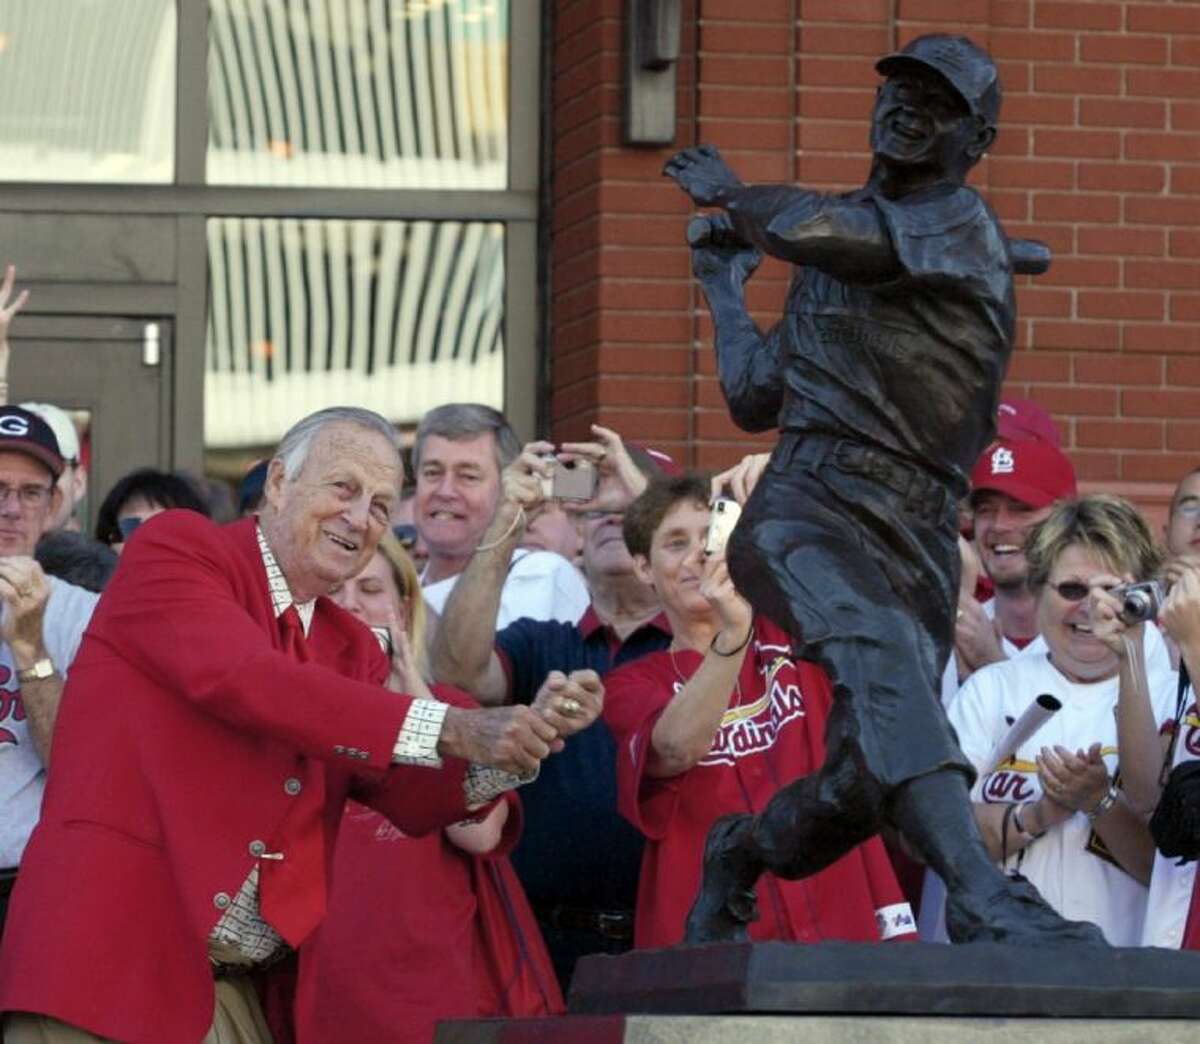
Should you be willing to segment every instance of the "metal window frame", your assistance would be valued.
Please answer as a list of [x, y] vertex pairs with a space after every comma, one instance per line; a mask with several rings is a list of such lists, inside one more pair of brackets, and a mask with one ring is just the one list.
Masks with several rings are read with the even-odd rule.
[[83, 313], [170, 317], [175, 323], [176, 357], [172, 389], [171, 459], [176, 467], [199, 469], [203, 464], [204, 360], [207, 314], [207, 269], [206, 218], [220, 216], [417, 220], [499, 221], [505, 224], [505, 412], [523, 439], [532, 438], [537, 428], [539, 389], [537, 262], [539, 206], [539, 129], [541, 106], [541, 5], [539, 0], [511, 0], [509, 47], [509, 176], [506, 190], [399, 190], [216, 186], [205, 185], [208, 132], [208, 4], [202, 0], [176, 0], [177, 40], [174, 182], [166, 185], [0, 182], [0, 210], [11, 213], [69, 213], [111, 215], [151, 215], [174, 218], [178, 272], [174, 284], [111, 286], [58, 284], [54, 297], [61, 310]]

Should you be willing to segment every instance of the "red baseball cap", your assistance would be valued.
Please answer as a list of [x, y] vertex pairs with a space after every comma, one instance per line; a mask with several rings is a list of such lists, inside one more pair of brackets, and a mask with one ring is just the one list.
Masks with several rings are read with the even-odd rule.
[[1061, 447], [1062, 441], [1060, 430], [1048, 412], [1034, 401], [1021, 398], [1005, 398], [1000, 402], [997, 412], [997, 434], [999, 438], [1007, 440], [1018, 439], [1039, 438], [1057, 447]]
[[1076, 479], [1073, 465], [1056, 445], [1039, 438], [1009, 439], [1002, 438], [994, 441], [984, 452], [972, 471], [971, 478], [972, 497], [983, 491], [998, 491], [1033, 508], [1045, 507], [1058, 500], [1076, 495]]
[[[625, 442], [626, 450], [633, 451], [637, 454], [645, 454], [662, 475], [677, 476], [683, 473], [683, 469], [679, 465], [672, 457], [663, 451], [636, 442]], [[635, 454], [635, 463], [643, 470], [642, 462], [637, 461]]]

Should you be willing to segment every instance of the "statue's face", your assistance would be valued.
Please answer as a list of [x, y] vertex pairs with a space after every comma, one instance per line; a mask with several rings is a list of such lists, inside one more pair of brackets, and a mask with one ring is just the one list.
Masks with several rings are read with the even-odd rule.
[[893, 167], [933, 170], [943, 174], [965, 171], [976, 158], [970, 151], [980, 132], [979, 124], [969, 111], [966, 103], [948, 83], [931, 71], [906, 69], [889, 77], [879, 89], [873, 116], [871, 141], [872, 149], [878, 159]]

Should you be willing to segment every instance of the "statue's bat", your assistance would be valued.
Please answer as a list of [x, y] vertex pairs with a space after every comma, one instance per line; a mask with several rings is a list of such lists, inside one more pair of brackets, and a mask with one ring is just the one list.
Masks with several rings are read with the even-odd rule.
[[[1043, 242], [1031, 239], [1011, 238], [1007, 241], [1014, 274], [1041, 275], [1049, 269], [1052, 257], [1050, 248]], [[731, 247], [746, 245], [729, 230], [714, 226], [710, 218], [701, 215], [693, 218], [687, 226], [687, 241], [691, 247], [696, 248], [712, 244]]]

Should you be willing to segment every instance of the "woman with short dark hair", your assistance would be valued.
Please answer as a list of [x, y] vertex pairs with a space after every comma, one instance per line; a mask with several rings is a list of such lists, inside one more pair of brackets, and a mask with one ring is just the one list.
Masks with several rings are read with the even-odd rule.
[[[757, 617], [730, 581], [723, 550], [708, 551], [710, 481], [694, 473], [657, 479], [626, 510], [623, 531], [638, 577], [655, 588], [672, 629], [670, 650], [647, 654], [607, 675], [604, 716], [616, 739], [619, 810], [646, 836], [635, 920], [635, 947], [678, 945], [684, 938], [686, 917], [699, 888], [705, 839], [724, 829], [735, 814], [759, 813], [780, 787], [821, 768], [825, 755], [825, 725], [833, 701], [829, 678], [817, 664], [793, 658], [792, 639], [764, 617]], [[752, 939], [812, 942], [833, 939], [865, 942], [912, 936], [916, 928], [879, 838], [873, 837], [802, 880], [787, 880], [766, 872], [739, 900], [747, 913], [757, 904], [759, 918], [748, 928]]]
[[151, 468], [141, 468], [126, 474], [113, 485], [98, 509], [95, 533], [96, 539], [120, 552], [121, 547], [139, 525], [163, 511], [174, 508], [190, 509], [210, 518], [210, 510], [192, 480], [182, 474], [165, 472]]

